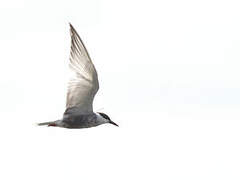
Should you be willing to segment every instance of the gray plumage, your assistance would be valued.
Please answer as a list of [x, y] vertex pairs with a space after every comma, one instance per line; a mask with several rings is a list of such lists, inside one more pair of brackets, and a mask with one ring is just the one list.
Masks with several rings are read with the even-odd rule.
[[97, 72], [93, 63], [81, 39], [76, 31], [70, 23], [71, 46], [69, 67], [70, 67], [72, 74], [71, 78], [68, 85], [68, 89], [66, 105], [66, 109], [64, 113], [63, 118], [60, 120], [49, 122], [40, 123], [37, 125], [44, 125], [61, 127], [68, 128], [85, 128], [94, 127], [106, 123], [110, 123], [114, 125], [119, 126], [111, 120], [106, 114], [102, 113], [94, 113], [92, 106], [95, 95], [99, 89], [99, 85]]

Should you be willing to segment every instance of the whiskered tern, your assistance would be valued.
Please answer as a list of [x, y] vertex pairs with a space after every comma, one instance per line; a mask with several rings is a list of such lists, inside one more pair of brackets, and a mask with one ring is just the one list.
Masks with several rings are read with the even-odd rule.
[[97, 72], [93, 63], [80, 37], [72, 25], [70, 23], [71, 46], [70, 57], [70, 61], [69, 66], [71, 70], [73, 75], [70, 80], [68, 86], [66, 109], [63, 115], [63, 118], [59, 120], [48, 122], [39, 123], [38, 125], [42, 126], [43, 125], [60, 127], [67, 128], [85, 128], [94, 127], [103, 124], [108, 123], [119, 126], [111, 120], [108, 115], [100, 112], [97, 113], [93, 112], [93, 102], [95, 95], [99, 89], [99, 85]]

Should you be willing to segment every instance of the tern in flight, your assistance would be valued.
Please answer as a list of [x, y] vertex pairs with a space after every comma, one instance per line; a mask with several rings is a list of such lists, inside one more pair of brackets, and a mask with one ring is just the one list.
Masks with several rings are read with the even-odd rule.
[[70, 80], [68, 86], [66, 109], [63, 115], [63, 118], [59, 120], [48, 122], [39, 123], [38, 125], [42, 126], [43, 125], [59, 127], [68, 128], [85, 128], [94, 127], [103, 124], [108, 123], [119, 126], [111, 120], [108, 115], [99, 112], [94, 114], [93, 109], [93, 103], [94, 97], [97, 92], [99, 88], [98, 76], [94, 65], [81, 39], [76, 31], [70, 23], [71, 46], [70, 57], [70, 61], [69, 66], [71, 70], [73, 75]]

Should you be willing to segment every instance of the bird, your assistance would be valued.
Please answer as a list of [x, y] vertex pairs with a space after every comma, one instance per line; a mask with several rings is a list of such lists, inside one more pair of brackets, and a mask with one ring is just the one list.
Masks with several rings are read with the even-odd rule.
[[71, 42], [69, 67], [72, 73], [72, 75], [68, 83], [67, 97], [66, 104], [66, 108], [62, 118], [59, 120], [47, 122], [39, 123], [38, 126], [49, 126], [66, 128], [73, 129], [77, 129], [95, 127], [99, 125], [109, 123], [113, 125], [118, 126], [119, 125], [111, 120], [107, 114], [100, 112], [93, 112], [93, 101], [95, 96], [98, 91], [99, 87], [98, 75], [95, 67], [92, 61], [84, 44], [74, 27], [69, 22], [70, 30]]

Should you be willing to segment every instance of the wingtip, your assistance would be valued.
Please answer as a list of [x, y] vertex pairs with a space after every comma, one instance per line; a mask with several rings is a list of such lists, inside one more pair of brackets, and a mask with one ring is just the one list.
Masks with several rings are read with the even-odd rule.
[[70, 33], [71, 37], [72, 37], [74, 30], [74, 29], [71, 23], [69, 21], [69, 23], [70, 31], [69, 29]]
[[69, 22], [70, 30], [70, 31], [74, 31], [75, 30], [72, 24]]

